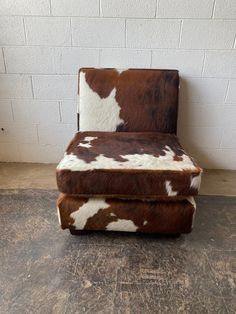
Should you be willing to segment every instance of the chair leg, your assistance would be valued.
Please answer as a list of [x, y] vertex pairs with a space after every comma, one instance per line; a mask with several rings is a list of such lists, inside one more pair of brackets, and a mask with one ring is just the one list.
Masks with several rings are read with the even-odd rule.
[[177, 233], [176, 234], [172, 234], [170, 235], [174, 238], [179, 238], [181, 235], [181, 233]]
[[82, 235], [87, 234], [90, 232], [86, 230], [81, 230], [69, 229], [69, 230], [72, 235]]

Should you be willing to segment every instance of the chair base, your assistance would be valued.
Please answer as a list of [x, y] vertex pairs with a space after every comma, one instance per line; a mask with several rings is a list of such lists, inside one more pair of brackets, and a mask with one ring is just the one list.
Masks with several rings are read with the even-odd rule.
[[73, 235], [85, 235], [90, 233], [93, 231], [85, 230], [77, 230], [70, 228], [69, 229], [69, 230], [72, 236]]
[[118, 231], [129, 232], [148, 233], [167, 234], [178, 235], [182, 233], [187, 233], [191, 232], [195, 210], [195, 204], [192, 197], [184, 200], [168, 201], [153, 201], [129, 200], [97, 198], [83, 198], [61, 194], [58, 200], [58, 212], [60, 224], [63, 229], [69, 229], [72, 235], [80, 235], [85, 234], [91, 231]]
[[[98, 232], [105, 232], [102, 230], [81, 230], [69, 229], [70, 234], [74, 236], [82, 236]], [[175, 233], [171, 234], [166, 234], [166, 235], [171, 237], [172, 238], [179, 238], [181, 235], [181, 233]]]

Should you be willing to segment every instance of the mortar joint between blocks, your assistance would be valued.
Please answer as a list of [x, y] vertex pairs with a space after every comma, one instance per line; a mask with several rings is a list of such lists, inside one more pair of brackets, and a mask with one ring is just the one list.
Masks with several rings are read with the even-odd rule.
[[[5, 52], [3, 47], [0, 49], [2, 50], [3, 60], [4, 65], [5, 73], [7, 73], [6, 61], [5, 56]], [[3, 72], [3, 74], [4, 74], [4, 73]]]

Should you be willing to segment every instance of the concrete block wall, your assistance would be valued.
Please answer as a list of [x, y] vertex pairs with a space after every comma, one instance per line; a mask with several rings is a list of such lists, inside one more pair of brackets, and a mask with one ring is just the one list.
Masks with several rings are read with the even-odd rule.
[[61, 157], [66, 146], [76, 129], [76, 108], [77, 74], [78, 68], [82, 66], [110, 67], [175, 68], [180, 70], [181, 80], [178, 134], [183, 144], [199, 161], [204, 167], [215, 168], [236, 169], [236, 0], [228, 0], [69, 0], [0, 0], [0, 161], [57, 162]]

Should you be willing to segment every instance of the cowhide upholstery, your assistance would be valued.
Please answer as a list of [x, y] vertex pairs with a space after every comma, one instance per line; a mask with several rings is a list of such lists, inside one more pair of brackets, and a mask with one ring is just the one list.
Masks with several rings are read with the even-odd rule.
[[177, 70], [133, 69], [122, 70], [110, 69], [81, 68], [79, 74], [79, 131], [104, 131], [151, 132], [176, 133], [177, 121], [178, 99], [179, 76]]
[[62, 228], [69, 228], [73, 235], [88, 230], [106, 230], [136, 232], [180, 234], [191, 232], [196, 207], [193, 196], [197, 194], [200, 184], [202, 170], [188, 154], [182, 148], [176, 136], [178, 104], [179, 78], [178, 70], [132, 69], [123, 70], [108, 69], [82, 68], [79, 72], [78, 132], [70, 143], [63, 158], [57, 168], [57, 182], [60, 195], [57, 203], [59, 221]]
[[180, 201], [158, 201], [154, 200], [150, 201], [114, 199], [104, 198], [83, 198], [61, 194], [57, 202], [59, 222], [63, 229], [68, 228], [72, 231], [77, 230], [99, 230], [154, 233], [172, 233], [174, 234], [191, 232], [195, 210], [195, 202], [192, 196]]
[[68, 194], [76, 194], [86, 196], [96, 195], [110, 197], [139, 197], [143, 198], [148, 197], [173, 197], [195, 195], [198, 193], [201, 177], [201, 168], [197, 166], [193, 159], [186, 154], [175, 135], [155, 132], [78, 132], [67, 148], [66, 152], [64, 157], [57, 167], [57, 180], [59, 191]]

